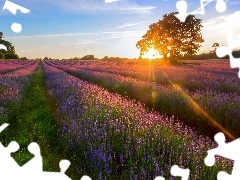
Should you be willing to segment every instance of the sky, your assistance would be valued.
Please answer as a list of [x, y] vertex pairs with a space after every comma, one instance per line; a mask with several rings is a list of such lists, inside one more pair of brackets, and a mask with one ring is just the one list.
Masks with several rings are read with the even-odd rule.
[[[66, 59], [88, 55], [93, 55], [97, 58], [103, 58], [104, 56], [115, 57], [138, 58], [140, 53], [136, 46], [136, 44], [148, 30], [150, 25], [162, 19], [163, 15], [178, 11], [176, 7], [177, 0], [69, 0], [10, 0], [12, 2], [30, 10], [29, 14], [18, 11], [15, 15], [7, 9], [0, 10], [0, 32], [3, 32], [4, 40], [11, 42], [14, 46], [17, 54], [21, 57], [26, 57], [31, 59], [48, 57], [55, 59]], [[223, 13], [219, 13], [215, 8], [217, 0], [186, 0], [188, 7], [187, 12], [198, 12], [200, 7], [200, 2], [207, 4], [204, 8], [205, 12], [204, 15], [196, 14], [196, 17], [202, 19], [203, 28], [201, 33], [205, 42], [203, 43], [199, 53], [210, 52], [213, 48], [213, 43], [218, 42], [219, 44], [227, 46], [226, 26], [234, 30], [234, 38], [240, 38], [240, 21], [235, 18], [240, 15], [234, 12], [240, 12], [240, 0], [225, 0], [228, 9]], [[18, 23], [22, 25], [22, 31], [18, 33], [12, 32], [11, 27], [12, 23]], [[0, 0], [0, 8], [8, 1]]]

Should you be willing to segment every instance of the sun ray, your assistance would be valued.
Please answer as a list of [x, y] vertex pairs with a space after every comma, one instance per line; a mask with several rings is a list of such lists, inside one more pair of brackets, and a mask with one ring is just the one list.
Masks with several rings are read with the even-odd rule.
[[210, 124], [214, 126], [219, 130], [225, 134], [226, 134], [226, 136], [232, 140], [236, 139], [235, 138], [234, 135], [233, 135], [225, 128], [220, 124], [213, 118], [208, 114], [206, 110], [199, 105], [196, 101], [192, 99], [190, 95], [189, 95], [185, 92], [184, 91], [179, 85], [173, 83], [165, 71], [163, 69], [163, 73], [164, 75], [168, 80], [173, 88], [180, 91], [184, 97], [185, 97], [189, 100], [190, 104], [189, 105], [195, 112], [201, 116], [202, 116], [209, 120]]
[[156, 49], [152, 48], [150, 48], [149, 50], [148, 48], [148, 52], [147, 50], [142, 57], [143, 58], [152, 60], [155, 59], [164, 57], [160, 54], [159, 53]]

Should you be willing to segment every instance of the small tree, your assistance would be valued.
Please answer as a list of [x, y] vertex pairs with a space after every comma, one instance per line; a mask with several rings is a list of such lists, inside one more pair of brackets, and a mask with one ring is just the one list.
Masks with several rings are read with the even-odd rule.
[[20, 60], [28, 60], [28, 58], [26, 57], [21, 57]]
[[5, 55], [5, 59], [19, 59], [19, 56], [16, 54], [12, 53], [8, 53], [6, 54]]
[[[2, 44], [6, 46], [7, 47], [7, 51], [2, 49], [0, 49], [0, 52], [4, 57], [0, 59], [17, 59], [19, 58], [17, 54], [15, 54], [15, 49], [13, 45], [11, 45], [13, 44], [5, 40], [3, 40], [3, 34], [4, 33], [0, 32], [0, 44]], [[0, 56], [1, 58], [1, 54]]]
[[204, 42], [204, 41], [200, 32], [202, 27], [201, 19], [196, 19], [194, 15], [190, 15], [187, 17], [185, 22], [181, 22], [178, 18], [175, 17], [176, 12], [164, 15], [162, 20], [160, 20], [156, 23], [151, 24], [145, 35], [143, 35], [141, 40], [137, 42], [136, 46], [140, 51], [140, 57], [150, 49], [153, 48], [157, 51], [162, 55], [163, 55], [164, 59], [168, 60], [173, 63], [177, 61], [177, 57], [184, 55], [192, 56], [196, 54], [201, 47], [200, 43]]
[[5, 59], [5, 57], [3, 53], [1, 51], [0, 53], [0, 59]]

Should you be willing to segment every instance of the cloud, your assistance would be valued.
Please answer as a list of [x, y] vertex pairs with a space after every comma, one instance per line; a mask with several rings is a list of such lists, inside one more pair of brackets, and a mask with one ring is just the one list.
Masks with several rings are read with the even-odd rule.
[[[204, 10], [205, 6], [206, 6], [210, 3], [216, 0], [203, 0], [205, 1], [201, 0], [201, 2], [200, 0], [201, 6], [192, 12], [188, 14], [193, 14], [204, 13], [205, 12], [205, 8]], [[236, 4], [234, 3], [239, 4], [240, 4], [240, 2], [238, 1], [230, 2], [230, 0], [225, 0], [225, 3], [228, 4]]]
[[205, 41], [203, 44], [204, 50], [205, 48], [208, 52], [210, 48], [211, 50], [212, 48], [212, 44], [216, 42], [222, 45], [227, 46], [228, 46], [227, 37], [227, 29], [229, 29], [233, 34], [232, 38], [234, 39], [232, 40], [240, 40], [240, 33], [239, 35], [240, 29], [240, 19], [237, 17], [240, 17], [240, 11], [238, 11], [229, 15], [222, 15], [216, 18], [212, 18], [202, 23], [203, 27], [201, 32]]
[[53, 4], [61, 7], [67, 10], [73, 11], [81, 13], [81, 12], [92, 11], [90, 12], [99, 11], [125, 11], [133, 13], [147, 13], [156, 8], [157, 7], [151, 6], [143, 6], [136, 4], [136, 3], [129, 0], [74, 0], [70, 1], [62, 0], [50, 0], [52, 1], [46, 0], [38, 0], [44, 2]]
[[[223, 15], [216, 18], [212, 18], [208, 20], [203, 23], [203, 27], [206, 28], [212, 32], [226, 32], [227, 29], [231, 29], [233, 32], [240, 28], [240, 19], [238, 18], [240, 15], [240, 11], [239, 11], [229, 15]], [[212, 34], [216, 34], [218, 33], [214, 33]]]
[[240, 1], [231, 1], [227, 4], [234, 5], [240, 5]]
[[112, 3], [118, 1], [122, 1], [120, 0], [105, 0], [105, 3]]
[[58, 34], [54, 34], [38, 35], [22, 36], [15, 36], [9, 37], [5, 37], [5, 39], [13, 39], [30, 38], [40, 38], [57, 37], [74, 36], [85, 36], [85, 38], [88, 34], [89, 36], [94, 35], [109, 35], [110, 38], [121, 37], [119, 36], [130, 35], [139, 35], [141, 32], [141, 34], [145, 31], [113, 31], [109, 30], [111, 31], [106, 31], [90, 33], [72, 33]]
[[119, 8], [119, 10], [128, 10], [132, 11], [141, 10], [139, 11], [146, 10], [151, 10], [157, 8], [152, 6], [148, 7], [137, 7], [131, 6], [133, 7], [129, 7]]
[[132, 23], [128, 23], [115, 28], [109, 30], [116, 30], [125, 28], [130, 27], [136, 26], [144, 23], [148, 23], [148, 21], [143, 21], [145, 22]]
[[11, 41], [14, 45], [20, 56], [27, 56], [28, 58], [45, 57], [57, 58], [62, 59], [62, 58], [81, 57], [87, 54], [93, 54], [97, 57], [103, 57], [106, 55], [110, 56], [131, 57], [137, 57], [139, 52], [135, 45], [136, 43], [141, 37], [145, 32], [144, 30], [139, 31], [131, 30], [126, 30], [120, 31], [117, 30], [113, 31], [105, 31], [93, 33], [77, 33], [55, 34], [36, 35], [28, 36], [4, 37], [8, 39], [12, 38]]
[[[202, 5], [203, 6], [201, 6], [192, 12], [188, 14], [195, 14], [200, 12], [204, 12], [204, 7], [206, 6], [213, 1], [215, 0], [205, 0], [207, 1], [202, 2], [204, 1], [201, 1]], [[204, 4], [204, 2], [205, 2], [205, 3]]]
[[70, 36], [85, 35], [93, 35], [98, 33], [66, 33], [64, 34], [53, 34], [37, 35], [21, 36], [15, 36], [9, 37], [5, 37], [5, 39], [12, 39], [27, 38], [38, 38], [53, 37], [57, 37]]

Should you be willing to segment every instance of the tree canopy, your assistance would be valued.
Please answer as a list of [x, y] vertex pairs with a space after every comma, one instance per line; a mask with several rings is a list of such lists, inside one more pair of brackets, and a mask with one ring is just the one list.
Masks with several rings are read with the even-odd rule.
[[13, 45], [9, 41], [3, 40], [4, 36], [3, 38], [3, 34], [4, 33], [0, 32], [0, 44], [2, 44], [6, 46], [7, 47], [7, 51], [6, 51], [2, 49], [0, 49], [0, 59], [17, 59], [19, 58], [17, 54], [15, 53], [15, 49]]
[[201, 34], [201, 28], [203, 27], [201, 23], [202, 19], [198, 19], [193, 15], [187, 16], [186, 21], [182, 22], [177, 18], [175, 16], [176, 12], [172, 12], [172, 13], [164, 15], [162, 20], [159, 21], [150, 25], [145, 35], [143, 35], [141, 40], [137, 42], [136, 46], [140, 51], [140, 56], [141, 56], [148, 52], [149, 49], [155, 49], [158, 53], [162, 55], [164, 59], [168, 60], [171, 62], [176, 62], [177, 57], [185, 55], [185, 54], [191, 56], [197, 53], [201, 46], [200, 44], [204, 41]]

